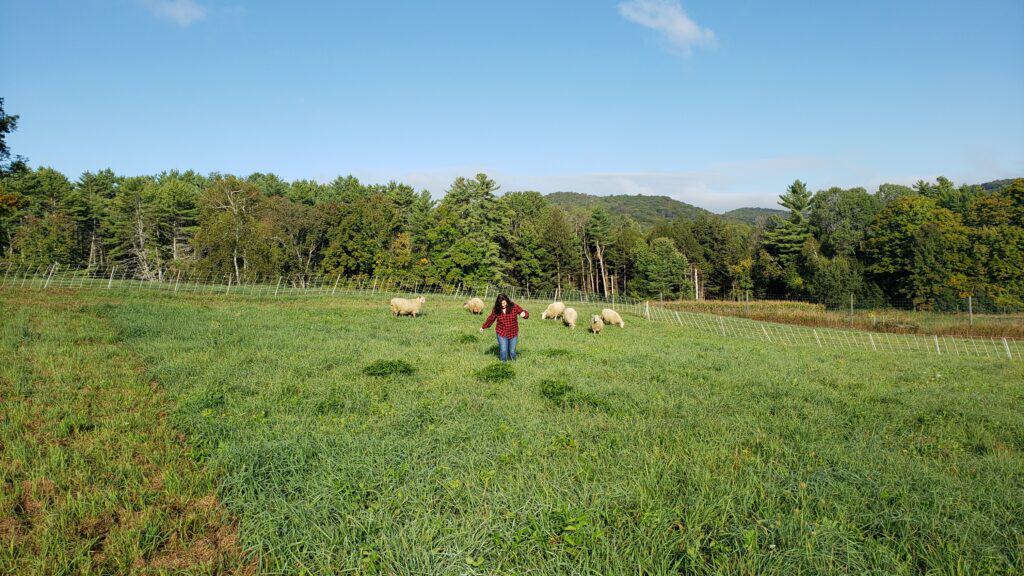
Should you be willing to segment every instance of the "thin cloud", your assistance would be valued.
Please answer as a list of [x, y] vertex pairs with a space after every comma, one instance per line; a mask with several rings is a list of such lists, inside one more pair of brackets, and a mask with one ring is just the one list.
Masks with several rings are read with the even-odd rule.
[[660, 32], [672, 48], [688, 56], [694, 48], [714, 47], [716, 40], [713, 30], [702, 27], [690, 18], [677, 0], [626, 0], [618, 4], [618, 12], [625, 19], [650, 29]]
[[186, 27], [196, 22], [206, 20], [208, 9], [193, 0], [141, 0], [141, 4], [154, 16], [181, 26]]

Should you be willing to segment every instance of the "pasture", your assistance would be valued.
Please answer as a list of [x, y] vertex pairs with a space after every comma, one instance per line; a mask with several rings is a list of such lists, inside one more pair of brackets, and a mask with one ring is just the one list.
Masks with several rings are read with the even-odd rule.
[[469, 315], [457, 301], [428, 297], [422, 318], [391, 318], [386, 297], [311, 297], [272, 302], [245, 296], [110, 292], [6, 290], [0, 308], [0, 537], [0, 572], [24, 574], [123, 572], [433, 574], [890, 574], [1020, 574], [1024, 550], [1024, 364], [994, 359], [776, 346], [754, 340], [732, 339], [626, 315], [626, 328], [608, 327], [599, 337], [540, 319], [541, 303], [524, 303], [534, 317], [522, 323], [518, 363], [495, 367], [494, 333], [477, 334], [484, 317]]

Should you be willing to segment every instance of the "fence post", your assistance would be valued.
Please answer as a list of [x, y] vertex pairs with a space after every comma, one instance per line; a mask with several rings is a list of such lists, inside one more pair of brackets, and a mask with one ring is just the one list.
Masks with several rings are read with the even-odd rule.
[[850, 297], [849, 318], [849, 322], [852, 326], [852, 321], [854, 305], [854, 296], [851, 292]]
[[645, 301], [644, 316], [648, 321], [651, 319], [650, 313], [649, 302], [650, 301]]
[[279, 277], [276, 288], [275, 289], [274, 295], [275, 297], [277, 296], [279, 291], [282, 278], [280, 275]]
[[1012, 354], [1011, 354], [1007, 339], [1006, 337], [1003, 337], [1002, 340], [1003, 345], [1009, 359], [1012, 359]]
[[969, 326], [973, 326], [973, 313], [972, 296], [969, 295], [968, 298], [969, 323]]
[[939, 342], [937, 336], [938, 335], [933, 335], [935, 344], [936, 351], [938, 355], [941, 355], [941, 351], [939, 346]]
[[232, 283], [232, 280], [233, 278], [230, 274], [229, 277], [225, 294], [229, 294]]
[[745, 315], [749, 317], [749, 311], [750, 291], [746, 289], [745, 294]]
[[332, 296], [334, 296], [336, 292], [338, 284], [340, 281], [340, 274], [338, 274], [336, 278], [336, 280], [332, 289]]
[[819, 348], [823, 348], [818, 334], [816, 330], [817, 329], [812, 329], [812, 331], [815, 337], [817, 344]]
[[107, 289], [110, 289], [112, 285], [112, 281], [113, 279], [116, 266], [112, 266], [110, 274], [108, 281]]
[[43, 287], [44, 289], [48, 288], [49, 284], [56, 269], [58, 265], [57, 263], [53, 263], [52, 267], [51, 267], [45, 283]]

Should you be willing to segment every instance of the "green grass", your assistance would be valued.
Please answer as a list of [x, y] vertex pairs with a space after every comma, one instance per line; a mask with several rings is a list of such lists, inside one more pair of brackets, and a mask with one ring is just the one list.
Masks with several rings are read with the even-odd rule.
[[[728, 339], [631, 317], [625, 329], [608, 329], [599, 337], [538, 318], [524, 321], [515, 365], [495, 364], [493, 333], [475, 336], [481, 320], [453, 301], [427, 300], [425, 318], [391, 318], [385, 300], [315, 298], [274, 303], [245, 298], [83, 293], [51, 297], [79, 302], [80, 315], [110, 332], [104, 338], [115, 350], [128, 350], [166, 396], [167, 422], [188, 439], [185, 467], [204, 482], [216, 477], [217, 496], [237, 520], [238, 542], [267, 573], [570, 574], [777, 574], [867, 573], [1020, 574], [1024, 551], [1024, 364], [989, 359], [829, 350]], [[28, 432], [7, 423], [24, 400], [8, 392], [17, 380], [5, 381], [4, 474], [40, 477], [65, 473], [49, 458], [26, 460], [12, 473], [8, 446]], [[83, 333], [52, 319], [53, 357], [70, 356], [93, 372], [116, 369], [121, 363], [77, 355]], [[35, 303], [26, 295], [5, 303], [4, 334], [17, 339], [19, 318], [37, 313]], [[49, 552], [22, 547], [0, 558], [28, 566]], [[127, 483], [123, 499], [141, 498], [142, 484]], [[75, 403], [61, 421], [75, 418]]]
[[171, 407], [159, 383], [150, 379], [138, 357], [120, 343], [113, 328], [89, 306], [29, 293], [13, 297], [8, 291], [0, 307], [0, 540], [0, 574], [214, 573], [244, 567], [234, 525], [216, 498], [216, 484], [211, 474], [199, 464], [198, 456], [163, 416]]

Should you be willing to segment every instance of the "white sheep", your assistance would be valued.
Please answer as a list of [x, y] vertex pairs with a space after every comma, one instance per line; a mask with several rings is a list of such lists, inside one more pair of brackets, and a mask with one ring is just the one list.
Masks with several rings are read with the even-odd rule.
[[600, 334], [604, 328], [604, 322], [600, 315], [593, 315], [591, 319], [590, 326], [590, 331], [596, 334]]
[[578, 318], [577, 311], [573, 308], [565, 308], [562, 314], [562, 319], [564, 324], [570, 328], [575, 328], [577, 319]]
[[479, 298], [472, 298], [465, 302], [463, 307], [468, 310], [473, 314], [481, 314], [484, 307], [484, 302]]
[[549, 304], [542, 314], [542, 319], [556, 319], [562, 316], [562, 315], [566, 309], [564, 302], [554, 302]]
[[621, 327], [619, 328], [624, 328], [624, 322], [619, 313], [614, 310], [609, 308], [602, 309], [600, 316], [604, 323]]
[[391, 312], [395, 316], [410, 315], [414, 317], [420, 312], [421, 305], [425, 303], [425, 297], [421, 296], [412, 300], [403, 298], [391, 298], [390, 303]]

